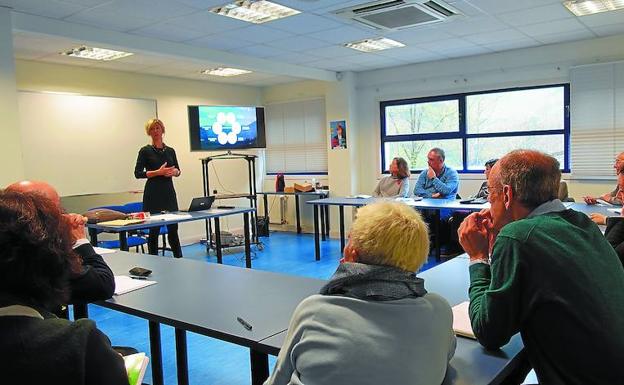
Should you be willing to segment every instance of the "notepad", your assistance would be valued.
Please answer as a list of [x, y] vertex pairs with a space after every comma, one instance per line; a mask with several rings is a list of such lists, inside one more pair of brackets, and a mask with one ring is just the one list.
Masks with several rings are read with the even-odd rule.
[[192, 218], [192, 215], [188, 214], [179, 214], [167, 213], [169, 214], [164, 214], [152, 215], [149, 220], [165, 220], [169, 221], [174, 220], [178, 220]]
[[465, 301], [457, 305], [452, 308], [453, 318], [453, 329], [456, 335], [462, 336], [474, 339], [476, 339], [471, 324], [469, 314], [469, 302]]
[[146, 280], [140, 279], [134, 279], [128, 276], [115, 276], [115, 295], [120, 295], [136, 290], [158, 283], [155, 281]]
[[139, 385], [142, 383], [146, 370], [149, 360], [145, 353], [138, 353], [130, 355], [123, 357], [130, 385]]
[[394, 199], [396, 200], [394, 201], [401, 202], [408, 205], [409, 206], [415, 206], [418, 204], [415, 202], [422, 200], [422, 197], [417, 197], [407, 198], [399, 197]]
[[137, 224], [143, 223], [145, 221], [142, 219], [120, 219], [118, 220], [114, 220], [96, 223], [99, 225], [106, 226], [123, 226]]
[[357, 195], [349, 196], [346, 198], [363, 199], [367, 199], [373, 197], [370, 195], [363, 194], [359, 194]]

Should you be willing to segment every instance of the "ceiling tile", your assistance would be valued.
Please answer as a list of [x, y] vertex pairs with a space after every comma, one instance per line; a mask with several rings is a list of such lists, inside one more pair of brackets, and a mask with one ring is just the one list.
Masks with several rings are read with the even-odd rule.
[[41, 61], [52, 63], [54, 63], [70, 65], [86, 67], [91, 67], [96, 65], [98, 61], [92, 60], [72, 57], [56, 54], [50, 54], [38, 59]]
[[507, 28], [506, 25], [494, 18], [486, 16], [482, 16], [480, 17], [472, 17], [458, 18], [445, 24], [440, 26], [443, 31], [452, 35], [458, 36], [495, 31]]
[[92, 67], [96, 68], [114, 70], [138, 72], [149, 67], [143, 64], [122, 61], [123, 59], [118, 60], [105, 62], [98, 62]]
[[81, 5], [68, 3], [55, 0], [48, 0], [44, 1], [38, 0], [14, 0], [12, 1], [5, 1], [1, 4], [13, 8], [13, 11], [26, 13], [41, 16], [53, 18], [62, 18], [83, 10], [88, 9], [88, 7]]
[[202, 11], [174, 18], [167, 21], [167, 22], [183, 28], [187, 28], [203, 32], [207, 34], [219, 33], [223, 31], [249, 26], [250, 23], [228, 17], [217, 15], [206, 11]]
[[471, 56], [485, 54], [494, 52], [492, 50], [484, 47], [478, 46], [473, 46], [475, 47], [458, 48], [446, 50], [442, 49], [437, 52], [441, 54], [450, 58], [455, 58]]
[[549, 44], [588, 39], [597, 37], [591, 32], [587, 30], [581, 30], [579, 31], [575, 31], [560, 33], [551, 34], [536, 36], [535, 39], [540, 42], [544, 44]]
[[318, 16], [313, 14], [304, 14], [300, 14], [273, 21], [267, 24], [267, 26], [296, 34], [306, 34], [319, 31], [341, 27], [343, 24], [325, 17]]
[[458, 38], [453, 38], [455, 39], [450, 39], [433, 42], [419, 44], [418, 46], [428, 51], [435, 52], [446, 52], [450, 50], [461, 49], [471, 49], [477, 47], [474, 43]]
[[301, 11], [312, 11], [320, 9], [325, 9], [332, 8], [338, 9], [352, 5], [361, 4], [367, 2], [362, 0], [354, 1], [328, 0], [277, 0], [276, 2], [288, 7]]
[[306, 64], [311, 67], [324, 69], [332, 71], [355, 71], [362, 70], [364, 67], [360, 65], [353, 63], [344, 62], [339, 60], [319, 60], [321, 61], [310, 62]]
[[176, 0], [176, 1], [185, 5], [204, 10], [208, 10], [213, 8], [227, 3], [227, 0]]
[[310, 53], [324, 58], [335, 58], [352, 55], [354, 51], [351, 49], [343, 46], [337, 45], [329, 46], [317, 48], [310, 50]]
[[219, 50], [227, 50], [225, 51], [233, 50], [239, 48], [255, 45], [256, 43], [240, 40], [224, 39], [219, 37], [219, 35], [210, 35], [202, 38], [186, 41], [185, 44], [197, 46]]
[[142, 28], [131, 31], [130, 33], [173, 42], [181, 42], [196, 39], [205, 36], [205, 33], [180, 27], [176, 25], [165, 23], [154, 23]]
[[306, 63], [311, 62], [318, 61], [324, 58], [311, 54], [307, 53], [296, 52], [298, 53], [289, 53], [285, 55], [281, 55], [272, 57], [270, 57], [270, 61], [271, 60], [290, 63], [295, 64], [301, 64], [305, 65]]
[[485, 14], [479, 9], [475, 7], [471, 4], [462, 0], [457, 1], [446, 1], [446, 3], [457, 10], [462, 14], [468, 16], [477, 16]]
[[277, 29], [271, 28], [261, 25], [251, 25], [249, 26], [227, 31], [219, 34], [219, 38], [235, 40], [239, 39], [256, 43], [266, 43], [275, 40], [282, 39], [294, 36], [294, 34]]
[[540, 45], [542, 44], [533, 38], [525, 37], [524, 38], [507, 41], [495, 42], [487, 44], [483, 44], [483, 48], [484, 47], [497, 52], [510, 50], [531, 47]]
[[522, 32], [532, 37], [536, 37], [546, 35], [551, 35], [560, 33], [577, 32], [586, 32], [589, 30], [574, 18], [570, 19], [565, 19], [542, 23], [540, 23], [516, 27]]
[[260, 58], [264, 58], [268, 57], [288, 54], [288, 51], [283, 50], [275, 47], [259, 44], [249, 46], [235, 49], [230, 51], [233, 52], [238, 53], [255, 57]]
[[297, 52], [298, 51], [304, 51], [316, 48], [327, 46], [327, 42], [315, 39], [300, 35], [278, 40], [267, 42], [266, 45], [274, 47]]
[[590, 28], [593, 32], [599, 36], [608, 36], [620, 34], [624, 34], [624, 23], [617, 23], [619, 24], [614, 24], [596, 27], [592, 27]]
[[512, 26], [517, 26], [533, 24], [562, 19], [569, 19], [574, 18], [574, 15], [565, 8], [561, 3], [557, 3], [546, 6], [527, 9], [510, 12], [497, 15], [498, 19]]
[[421, 47], [405, 47], [400, 49], [388, 50], [380, 52], [379, 51], [379, 55], [386, 57], [402, 60], [409, 63], [438, 60], [445, 58], [443, 55], [435, 53], [428, 51]]
[[384, 34], [384, 36], [401, 42], [407, 45], [413, 44], [424, 43], [454, 38], [454, 36], [444, 32], [442, 24], [435, 27], [432, 26], [428, 27], [418, 27]]
[[100, 11], [128, 15], [134, 15], [144, 19], [156, 21], [189, 14], [197, 11], [197, 8], [192, 8], [176, 2], [167, 0], [116, 0], [98, 7], [97, 10]]
[[464, 39], [473, 43], [481, 45], [489, 44], [520, 39], [527, 38], [527, 36], [520, 32], [514, 29], [508, 29], [504, 30], [464, 36]]
[[328, 42], [337, 44], [355, 41], [378, 36], [378, 34], [371, 30], [365, 31], [364, 30], [348, 26], [343, 26], [343, 27], [325, 30], [317, 32], [306, 34], [306, 36]]
[[481, 10], [486, 13], [491, 15], [509, 12], [524, 9], [532, 8], [555, 3], [560, 3], [560, 0], [484, 0], [464, 0], [474, 7]]
[[65, 19], [67, 21], [83, 24], [99, 28], [125, 32], [126, 31], [133, 30], [147, 25], [151, 23], [150, 20], [130, 14], [126, 14], [100, 10], [97, 7], [89, 10], [75, 14]]

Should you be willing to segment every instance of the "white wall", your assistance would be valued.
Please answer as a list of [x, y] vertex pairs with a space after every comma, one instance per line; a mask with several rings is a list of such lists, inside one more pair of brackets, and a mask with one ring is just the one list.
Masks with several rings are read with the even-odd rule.
[[[187, 206], [192, 197], [203, 195], [200, 158], [208, 156], [210, 152], [190, 152], [188, 130], [187, 105], [207, 104], [212, 105], [261, 105], [260, 89], [255, 87], [235, 86], [209, 82], [186, 80], [99, 69], [24, 61], [18, 60], [16, 64], [17, 87], [21, 90], [68, 92], [90, 95], [153, 99], [157, 101], [158, 114], [166, 126], [165, 142], [175, 148], [182, 171], [182, 175], [174, 181], [180, 207]], [[211, 181], [211, 189], [244, 192], [248, 190], [246, 161], [217, 161], [210, 167]], [[203, 222], [182, 223], [180, 228], [182, 241], [196, 241], [203, 235]], [[125, 146], [121, 137], [117, 148], [101, 148], [113, 156], [120, 151], [138, 153], [138, 148]], [[87, 155], [83, 163], [72, 165], [71, 171], [78, 179], [82, 173], [89, 173], [89, 159]], [[235, 230], [241, 227], [241, 219], [232, 217], [222, 221], [222, 228]], [[126, 169], [112, 171], [122, 173], [133, 173], [134, 164], [128, 164]], [[261, 174], [263, 161], [259, 160], [257, 172]], [[263, 156], [261, 150], [247, 152]], [[72, 199], [64, 199], [70, 206]], [[145, 144], [150, 140], [146, 135]], [[142, 126], [135, 130], [145, 130]], [[236, 204], [235, 200], [227, 204]]]
[[[373, 188], [380, 174], [380, 134], [379, 101], [429, 96], [500, 88], [569, 82], [569, 69], [573, 66], [592, 63], [620, 60], [624, 57], [624, 35], [611, 37], [516, 50], [500, 53], [426, 63], [358, 73], [356, 98], [359, 114], [359, 130], [357, 138], [360, 150], [357, 166], [361, 191], [369, 191]], [[613, 189], [615, 178], [611, 181], [568, 180], [570, 195], [578, 199], [587, 194], [600, 194]], [[459, 193], [464, 197], [475, 193], [483, 180], [482, 176], [462, 175]]]

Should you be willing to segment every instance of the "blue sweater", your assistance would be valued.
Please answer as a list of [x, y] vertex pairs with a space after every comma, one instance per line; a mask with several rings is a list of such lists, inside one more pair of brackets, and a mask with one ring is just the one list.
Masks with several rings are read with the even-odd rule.
[[459, 179], [457, 171], [445, 165], [439, 175], [432, 179], [427, 178], [427, 169], [423, 170], [420, 174], [415, 186], [414, 195], [426, 198], [431, 198], [433, 193], [440, 193], [442, 199], [455, 199], [458, 191]]

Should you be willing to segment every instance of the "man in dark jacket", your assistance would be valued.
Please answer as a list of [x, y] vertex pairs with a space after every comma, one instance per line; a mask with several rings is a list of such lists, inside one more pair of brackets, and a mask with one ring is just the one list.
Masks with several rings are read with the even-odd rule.
[[486, 348], [495, 349], [505, 345], [514, 334], [520, 332], [530, 364], [534, 369], [541, 384], [622, 384], [624, 370], [621, 360], [624, 345], [624, 270], [615, 252], [596, 226], [585, 214], [566, 208], [557, 198], [561, 173], [557, 160], [538, 151], [516, 150], [506, 155], [493, 167], [488, 179], [489, 198], [492, 208], [468, 216], [459, 229], [460, 242], [470, 258], [469, 314], [477, 340]]
[[[78, 214], [64, 214], [71, 224], [71, 239], [73, 242], [73, 250], [81, 257], [83, 268], [79, 274], [73, 274], [70, 278], [70, 303], [86, 303], [95, 301], [108, 299], [113, 295], [115, 287], [114, 274], [102, 258], [93, 248], [86, 238], [85, 228], [86, 218]], [[60, 208], [61, 204], [60, 198], [56, 190], [49, 183], [38, 181], [22, 181], [9, 185], [6, 189], [7, 191], [24, 192], [34, 192], [42, 195], [56, 203]]]

